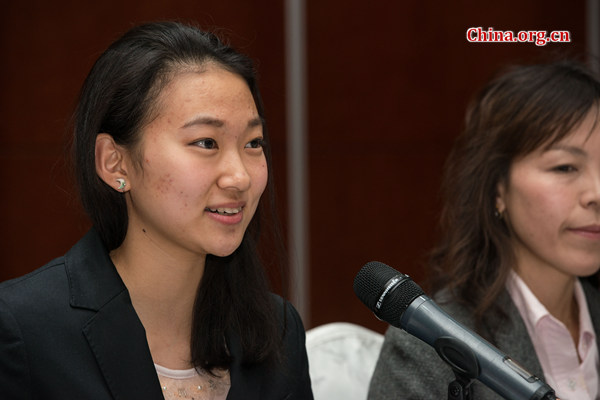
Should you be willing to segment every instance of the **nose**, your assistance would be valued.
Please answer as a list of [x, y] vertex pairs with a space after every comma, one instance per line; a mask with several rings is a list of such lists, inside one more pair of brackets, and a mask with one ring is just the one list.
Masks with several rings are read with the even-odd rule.
[[589, 182], [587, 187], [583, 193], [581, 198], [583, 207], [594, 207], [600, 211], [600, 169], [594, 173]]
[[223, 189], [241, 191], [245, 191], [249, 189], [251, 182], [250, 175], [243, 159], [242, 155], [234, 151], [224, 154], [220, 162], [220, 169], [221, 169], [217, 183], [218, 186]]

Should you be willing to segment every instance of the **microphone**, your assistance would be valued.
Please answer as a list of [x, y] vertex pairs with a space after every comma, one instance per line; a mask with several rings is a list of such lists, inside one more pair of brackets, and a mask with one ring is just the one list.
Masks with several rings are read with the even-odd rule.
[[508, 399], [519, 400], [552, 400], [556, 399], [553, 389], [538, 378], [527, 371], [484, 339], [459, 323], [440, 308], [433, 300], [426, 296], [421, 288], [407, 275], [401, 273], [382, 263], [373, 261], [364, 265], [355, 278], [353, 287], [356, 295], [379, 319], [403, 330], [435, 348], [441, 358], [449, 364], [458, 376], [470, 379], [477, 379], [498, 394]]

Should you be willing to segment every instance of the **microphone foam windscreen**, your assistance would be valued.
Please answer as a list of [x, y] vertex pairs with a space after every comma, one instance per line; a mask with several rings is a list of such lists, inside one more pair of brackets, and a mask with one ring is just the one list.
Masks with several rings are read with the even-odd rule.
[[[356, 295], [363, 303], [381, 319], [390, 323], [395, 326], [399, 326], [400, 317], [416, 297], [424, 294], [421, 288], [416, 284], [406, 275], [401, 273], [389, 266], [379, 262], [373, 261], [364, 265], [355, 278], [353, 287]], [[390, 280], [396, 277], [400, 278], [398, 284], [388, 292], [383, 300], [378, 311], [376, 308], [377, 303], [383, 295]]]
[[364, 265], [358, 273], [355, 278], [353, 286], [354, 291], [358, 298], [372, 311], [374, 311], [377, 301], [381, 294], [386, 283], [395, 276], [399, 275], [399, 272], [385, 264], [375, 261], [371, 261]]

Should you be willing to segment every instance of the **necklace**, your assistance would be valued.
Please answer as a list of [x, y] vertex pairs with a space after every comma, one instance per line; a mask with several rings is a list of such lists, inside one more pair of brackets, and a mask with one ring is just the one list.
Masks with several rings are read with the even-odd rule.
[[[165, 400], [174, 400], [185, 399], [196, 400], [225, 399], [230, 387], [230, 378], [228, 372], [224, 372], [223, 376], [214, 376], [209, 374], [202, 370], [170, 371], [171, 373], [164, 374], [166, 369], [162, 368], [158, 373], [161, 389]], [[179, 374], [172, 374], [175, 373], [179, 372]]]

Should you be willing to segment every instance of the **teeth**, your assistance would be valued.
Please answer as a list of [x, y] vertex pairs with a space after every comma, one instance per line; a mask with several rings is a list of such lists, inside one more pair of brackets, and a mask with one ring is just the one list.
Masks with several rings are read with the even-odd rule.
[[215, 213], [217, 213], [221, 215], [230, 215], [239, 213], [242, 209], [243, 208], [240, 207], [236, 208], [221, 208], [213, 209], [209, 208], [209, 211]]

